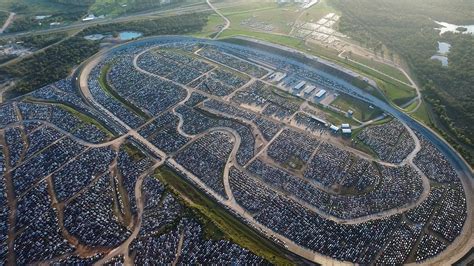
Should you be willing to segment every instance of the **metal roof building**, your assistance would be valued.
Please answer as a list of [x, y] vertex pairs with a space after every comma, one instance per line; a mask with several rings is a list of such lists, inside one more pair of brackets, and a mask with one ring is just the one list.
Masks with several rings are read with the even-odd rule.
[[305, 81], [302, 81], [298, 83], [294, 88], [296, 90], [300, 90], [304, 87], [306, 83]]
[[349, 134], [349, 136], [352, 132], [352, 130], [348, 128], [343, 128], [342, 131], [343, 134]]
[[323, 89], [319, 90], [317, 94], [315, 96], [316, 98], [320, 98], [324, 96], [325, 95], [327, 91]]

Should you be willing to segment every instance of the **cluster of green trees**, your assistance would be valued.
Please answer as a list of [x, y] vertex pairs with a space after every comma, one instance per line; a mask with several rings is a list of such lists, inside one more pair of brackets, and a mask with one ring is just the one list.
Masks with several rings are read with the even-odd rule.
[[139, 20], [128, 22], [108, 24], [102, 24], [87, 28], [80, 34], [85, 35], [95, 34], [116, 33], [122, 31], [135, 31], [143, 33], [146, 36], [169, 34], [167, 35], [178, 34], [183, 34], [200, 31], [207, 23], [209, 13], [197, 13], [199, 14], [187, 15], [182, 15], [152, 19]]
[[[17, 14], [12, 24], [7, 28], [7, 32], [19, 32], [49, 27], [50, 23], [56, 22], [65, 23], [79, 20], [82, 17], [87, 14], [89, 8], [91, 3], [95, 2], [95, 0], [43, 0], [39, 1], [23, 0], [11, 1], [11, 4], [6, 4], [7, 9], [16, 13]], [[35, 19], [35, 15], [49, 15], [50, 17], [39, 20]]]
[[88, 13], [86, 9], [75, 8], [74, 10], [57, 13], [48, 18], [41, 20], [36, 20], [34, 15], [21, 15], [16, 17], [12, 24], [8, 27], [6, 31], [11, 33], [18, 32], [27, 31], [40, 28], [49, 27], [50, 23], [56, 22], [63, 23], [67, 22], [76, 21], [80, 19]]
[[[129, 8], [127, 11], [129, 12], [147, 10], [158, 7], [162, 6], [164, 3], [168, 3], [166, 1], [154, 0], [127, 0]], [[187, 1], [185, 0], [170, 0], [168, 4], [177, 4]]]
[[[472, 142], [474, 135], [474, 36], [467, 34], [460, 34], [446, 33], [440, 36], [439, 31], [435, 29], [441, 27], [434, 20], [464, 25], [469, 24], [474, 24], [474, 1], [454, 0], [450, 1], [438, 0], [402, 0], [398, 1], [386, 0], [331, 0], [332, 4], [343, 13], [338, 29], [370, 49], [375, 49], [382, 44], [395, 51], [403, 57], [422, 86], [425, 98], [430, 104], [437, 117], [437, 127], [444, 131], [446, 138], [456, 145], [466, 158], [472, 161], [474, 148]], [[440, 62], [430, 59], [431, 56], [437, 53], [438, 41], [448, 41], [452, 46], [449, 56], [449, 67], [443, 67]]]
[[94, 14], [99, 15], [118, 15], [126, 13], [138, 12], [143, 11], [150, 11], [148, 10], [159, 8], [165, 5], [174, 5], [189, 1], [187, 0], [172, 0], [168, 1], [158, 0], [96, 0], [94, 4], [91, 6], [91, 10]]
[[71, 5], [83, 6], [87, 6], [87, 7], [95, 3], [96, 0], [48, 0], [55, 3], [57, 3]]
[[7, 65], [0, 69], [0, 75], [6, 77], [14, 79], [16, 83], [14, 88], [16, 92], [25, 93], [41, 87], [66, 77], [74, 66], [80, 63], [87, 58], [91, 56], [99, 50], [99, 44], [95, 42], [91, 42], [79, 37], [72, 37], [59, 44], [54, 45], [40, 52], [34, 54], [16, 63]]
[[[15, 37], [10, 38], [0, 39], [0, 45], [7, 45], [19, 42], [20, 46], [31, 49], [32, 51], [40, 49], [55, 43], [67, 37], [67, 34], [63, 33], [53, 33], [55, 34], [35, 35], [31, 36]], [[13, 59], [17, 58], [17, 56], [13, 54], [7, 54], [3, 55], [0, 55], [0, 64], [5, 63]]]
[[20, 42], [21, 46], [35, 50], [40, 49], [47, 46], [57, 42], [69, 36], [65, 33], [50, 33], [52, 34], [47, 34], [29, 35], [20, 37], [16, 37], [0, 39], [0, 45], [5, 45], [9, 43], [13, 43]]
[[0, 27], [2, 26], [9, 16], [9, 12], [1, 11], [0, 9]]
[[[99, 51], [100, 47], [99, 42], [87, 41], [83, 36], [95, 33], [102, 33], [129, 30], [142, 32], [146, 35], [158, 35], [183, 34], [196, 31], [200, 31], [206, 24], [208, 15], [204, 14], [192, 15], [194, 16], [184, 15], [160, 18], [152, 20], [145, 20], [112, 24], [98, 25], [84, 30], [80, 34], [53, 45], [40, 52], [38, 52], [17, 62], [0, 67], [0, 75], [3, 80], [12, 79], [16, 83], [13, 90], [14, 94], [26, 93], [66, 77], [70, 72], [72, 68]], [[46, 40], [42, 39], [46, 37], [27, 37], [33, 42], [44, 44]]]

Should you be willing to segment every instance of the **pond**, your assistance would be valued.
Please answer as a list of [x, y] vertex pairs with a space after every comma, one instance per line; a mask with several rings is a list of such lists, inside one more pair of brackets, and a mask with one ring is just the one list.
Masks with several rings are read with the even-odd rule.
[[446, 56], [439, 55], [435, 55], [431, 57], [431, 59], [440, 61], [442, 64], [442, 66], [447, 67], [448, 65], [448, 57]]
[[437, 54], [432, 56], [431, 59], [440, 61], [442, 64], [442, 66], [448, 66], [448, 59], [447, 54], [449, 53], [451, 46], [451, 44], [444, 42], [438, 42], [438, 50]]
[[123, 41], [125, 41], [135, 39], [140, 37], [143, 36], [143, 33], [139, 32], [129, 31], [123, 31], [125, 32], [120, 32], [118, 38]]
[[458, 30], [459, 26], [460, 27], [467, 29], [461, 33], [468, 34], [474, 34], [474, 25], [458, 25], [452, 24], [445, 22], [441, 22], [435, 21], [435, 22], [442, 27], [435, 29], [440, 30], [440, 35], [441, 35], [446, 32], [460, 33], [461, 31]]
[[87, 40], [95, 41], [100, 40], [101, 40], [106, 37], [104, 36], [106, 35], [100, 34], [94, 34], [85, 36], [83, 37]]
[[451, 44], [444, 42], [438, 42], [438, 53], [443, 55], [447, 54], [450, 50], [451, 46]]

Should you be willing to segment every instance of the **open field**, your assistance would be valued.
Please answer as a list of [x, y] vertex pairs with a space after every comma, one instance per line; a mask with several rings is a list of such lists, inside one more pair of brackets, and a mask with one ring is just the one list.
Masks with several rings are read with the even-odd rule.
[[1, 10], [0, 11], [0, 29], [3, 26], [9, 16], [9, 12]]
[[359, 126], [360, 124], [354, 120], [348, 117], [341, 113], [335, 111], [324, 106], [320, 104], [318, 104], [310, 103], [309, 105], [323, 112], [326, 116], [326, 120], [330, 123], [334, 125], [340, 125], [344, 123], [348, 123], [355, 126]]
[[279, 6], [274, 3], [248, 5], [248, 10], [243, 9], [240, 11], [233, 10], [227, 13], [223, 8], [223, 13], [231, 22], [230, 30], [249, 30], [263, 32], [283, 34], [287, 34], [289, 33], [294, 22], [298, 16], [297, 8], [294, 6]]
[[122, 15], [146, 11], [163, 9], [174, 8], [179, 6], [190, 5], [197, 3], [202, 3], [202, 0], [187, 0], [179, 1], [171, 0], [171, 4], [163, 4], [162, 1], [157, 1], [115, 0], [93, 0], [93, 2], [89, 8], [89, 12], [94, 14], [97, 16], [104, 15], [110, 17], [114, 17]]
[[219, 29], [221, 27], [225, 24], [224, 20], [219, 16], [215, 14], [211, 14], [208, 18], [207, 24], [203, 28], [200, 32], [193, 34], [193, 36], [205, 38], [209, 38], [212, 34], [216, 33]]
[[317, 4], [308, 9], [303, 10], [300, 17], [299, 16], [298, 22], [313, 22], [317, 21], [326, 15], [330, 13], [334, 13], [339, 14], [339, 12], [330, 5], [328, 0], [320, 0]]
[[[0, 3], [0, 9], [17, 13], [11, 25], [6, 30], [6, 32], [14, 32], [44, 29], [53, 28], [56, 26], [50, 26], [50, 23], [60, 23], [61, 26], [67, 25], [78, 20], [87, 13], [87, 4], [83, 5], [60, 3], [56, 1], [46, 0], [40, 0], [36, 1], [32, 0], [20, 0], [16, 1], [6, 0], [2, 0]], [[49, 16], [39, 20], [35, 19], [35, 16]]]
[[378, 117], [383, 114], [379, 109], [374, 107], [370, 108], [370, 104], [354, 98], [344, 95], [339, 95], [336, 100], [331, 103], [331, 105], [336, 107], [344, 111], [352, 110], [354, 113], [354, 117], [359, 120], [363, 122], [371, 120]]
[[375, 69], [388, 75], [394, 78], [409, 84], [410, 81], [408, 79], [403, 72], [402, 72], [398, 69], [394, 67], [372, 59], [354, 54], [350, 55], [348, 57], [360, 63]]
[[426, 103], [423, 102], [418, 109], [414, 112], [412, 114], [415, 118], [422, 122], [426, 125], [428, 125], [428, 126], [432, 124], [430, 116], [430, 111], [427, 106]]

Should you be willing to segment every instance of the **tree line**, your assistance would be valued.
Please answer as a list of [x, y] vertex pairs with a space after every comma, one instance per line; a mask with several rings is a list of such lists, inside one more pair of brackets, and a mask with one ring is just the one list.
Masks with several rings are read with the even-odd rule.
[[[200, 31], [206, 25], [208, 14], [198, 14], [193, 16], [183, 15], [147, 20], [127, 22], [93, 26], [84, 30], [75, 36], [69, 38], [60, 43], [54, 44], [42, 51], [34, 54], [12, 64], [6, 65], [0, 68], [0, 76], [3, 81], [9, 80], [13, 80], [15, 84], [12, 91], [14, 95], [26, 93], [64, 78], [68, 76], [73, 67], [78, 65], [86, 59], [99, 51], [100, 47], [100, 41], [89, 41], [82, 37], [89, 34], [129, 30], [142, 32], [146, 35], [160, 35], [183, 34]], [[44, 41], [41, 36], [41, 40], [36, 40], [38, 43]]]

